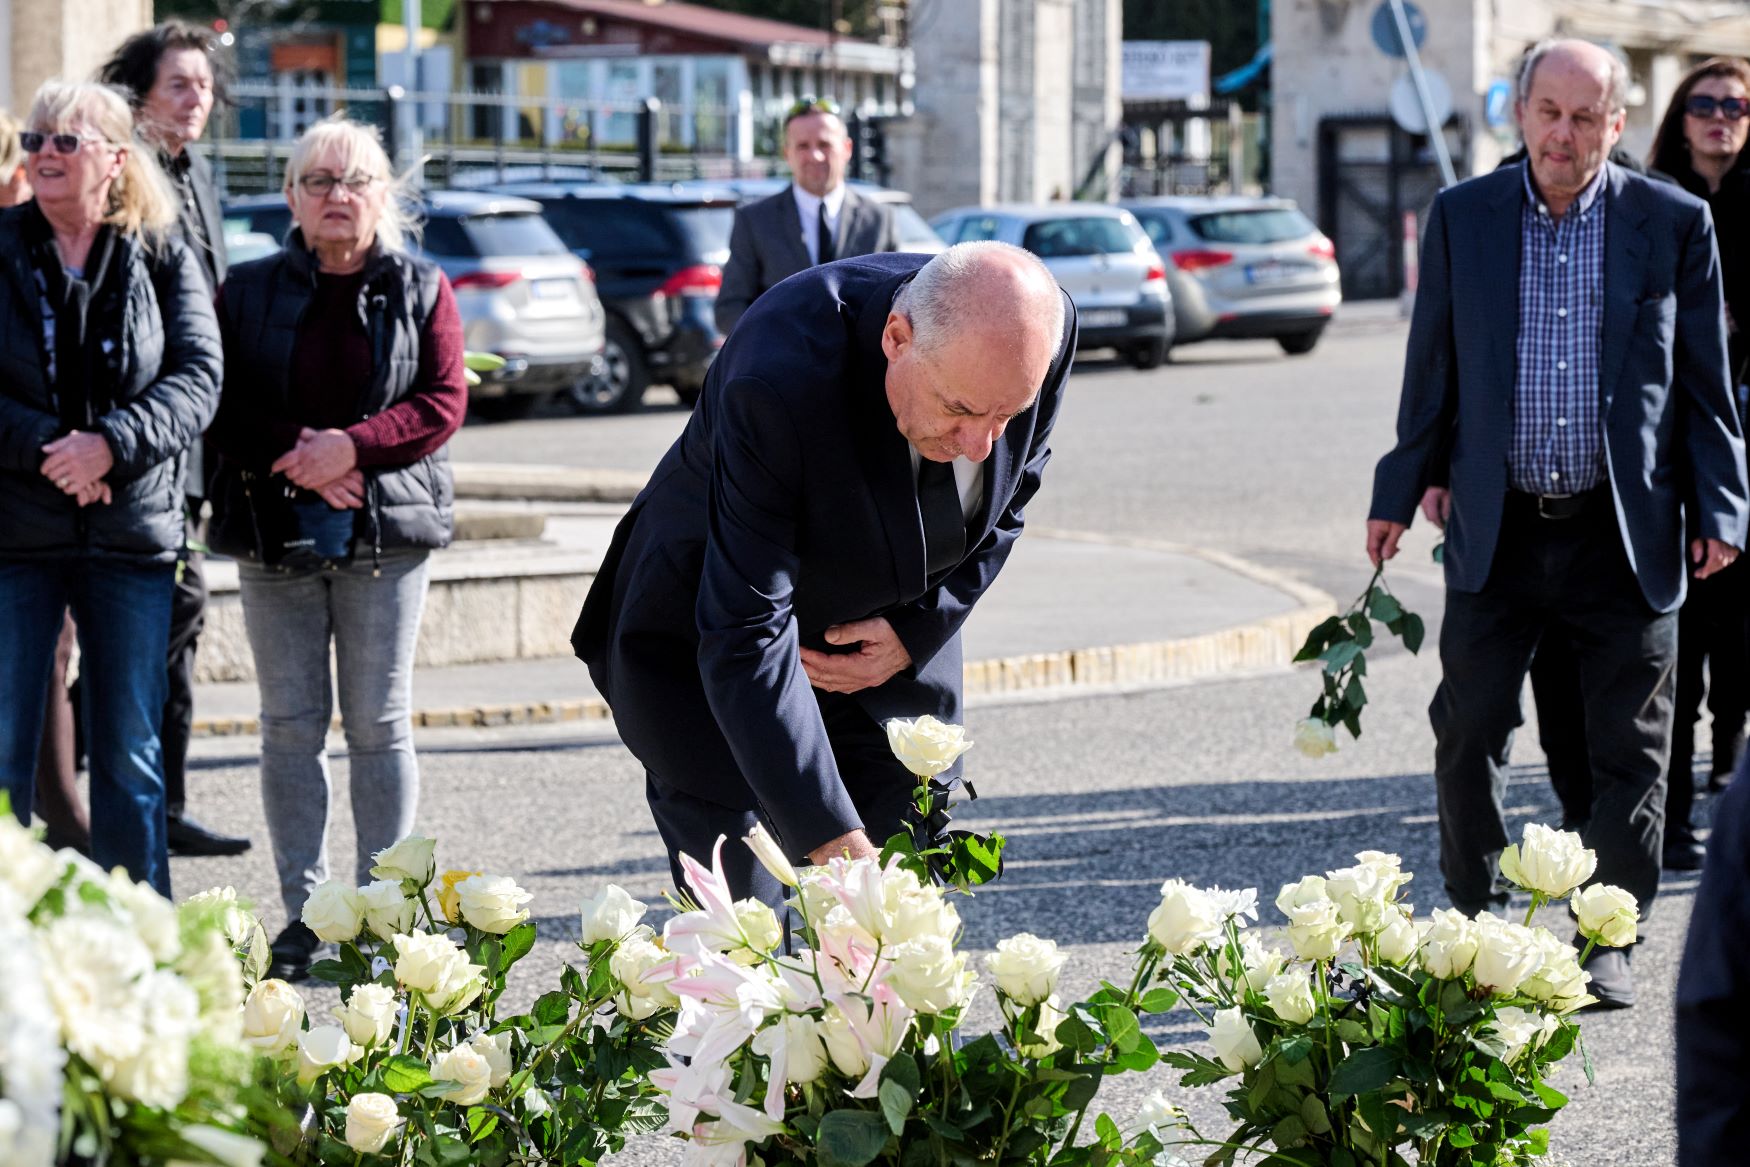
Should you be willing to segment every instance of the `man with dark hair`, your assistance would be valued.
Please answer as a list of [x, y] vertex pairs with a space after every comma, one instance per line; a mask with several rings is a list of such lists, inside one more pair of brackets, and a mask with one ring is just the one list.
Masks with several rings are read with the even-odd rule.
[[794, 177], [790, 187], [736, 210], [730, 241], [730, 258], [723, 268], [721, 288], [714, 305], [718, 329], [727, 335], [756, 298], [781, 281], [812, 266], [841, 258], [899, 250], [891, 209], [850, 189], [844, 180], [853, 145], [835, 102], [804, 97], [789, 109], [784, 126], [784, 155]]
[[[128, 38], [101, 68], [98, 79], [126, 91], [145, 137], [157, 146], [160, 163], [176, 188], [179, 233], [198, 259], [215, 296], [228, 270], [219, 195], [210, 163], [190, 147], [201, 138], [223, 82], [213, 64], [213, 42], [206, 29], [172, 19]], [[193, 671], [199, 635], [203, 627], [207, 595], [200, 552], [185, 548], [174, 596], [168, 666], [170, 682], [161, 731], [167, 794], [169, 851], [176, 855], [232, 855], [249, 849], [250, 840], [216, 833], [186, 814], [186, 760], [193, 720]], [[205, 494], [202, 443], [197, 440], [188, 451], [187, 502], [189, 544], [199, 542], [199, 517]]]

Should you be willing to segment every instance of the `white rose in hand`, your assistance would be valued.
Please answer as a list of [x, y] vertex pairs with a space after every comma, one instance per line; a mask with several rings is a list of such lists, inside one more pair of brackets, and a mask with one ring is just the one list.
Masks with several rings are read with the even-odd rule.
[[378, 879], [395, 881], [412, 880], [421, 887], [429, 886], [435, 875], [435, 840], [412, 834], [374, 855], [375, 864], [369, 872]]
[[1046, 1000], [1055, 990], [1059, 973], [1067, 957], [1052, 939], [1042, 939], [1029, 933], [1021, 933], [998, 942], [996, 952], [983, 957], [984, 966], [996, 980], [998, 989], [1018, 1005], [1025, 1008]]
[[1293, 739], [1293, 746], [1305, 756], [1316, 759], [1338, 751], [1334, 728], [1319, 718], [1307, 718], [1296, 723]]
[[1578, 928], [1582, 935], [1608, 947], [1623, 947], [1635, 943], [1638, 927], [1638, 905], [1634, 895], [1614, 885], [1595, 884], [1574, 893], [1571, 902], [1578, 919]]
[[298, 1039], [306, 1013], [305, 1003], [296, 989], [281, 979], [260, 980], [251, 992], [244, 1005], [243, 1038], [245, 1044], [262, 1053], [272, 1056], [288, 1051]]
[[1525, 890], [1541, 893], [1551, 899], [1564, 897], [1591, 878], [1596, 868], [1596, 853], [1585, 847], [1579, 835], [1535, 823], [1524, 826], [1521, 844], [1508, 846], [1502, 853], [1499, 862], [1500, 871], [1513, 884]]
[[1529, 1048], [1534, 1049], [1548, 1039], [1559, 1027], [1560, 1023], [1556, 1017], [1512, 1006], [1502, 1006], [1497, 1012], [1491, 1028], [1504, 1049], [1503, 1060], [1511, 1063]]
[[357, 938], [364, 921], [365, 904], [358, 890], [336, 880], [328, 880], [316, 886], [307, 899], [301, 911], [302, 920], [320, 940], [331, 943], [349, 942]]
[[473, 875], [456, 884], [460, 914], [467, 923], [485, 932], [504, 935], [529, 918], [529, 911], [521, 906], [534, 898], [507, 876]]
[[404, 1123], [398, 1112], [394, 1098], [386, 1094], [365, 1092], [354, 1095], [348, 1104], [346, 1112], [345, 1140], [349, 1148], [360, 1154], [374, 1155], [380, 1153], [399, 1132]]
[[966, 738], [963, 727], [946, 723], [927, 715], [914, 720], [892, 719], [885, 724], [890, 749], [910, 772], [920, 778], [934, 777], [948, 770], [960, 756], [975, 743]]
[[610, 884], [594, 896], [584, 900], [581, 909], [582, 931], [581, 942], [586, 946], [605, 940], [618, 940], [632, 932], [644, 915], [647, 906], [642, 902], [634, 900], [621, 886]]
[[1218, 1060], [1231, 1070], [1240, 1071], [1257, 1064], [1263, 1057], [1262, 1047], [1239, 1006], [1216, 1011], [1208, 1036]]

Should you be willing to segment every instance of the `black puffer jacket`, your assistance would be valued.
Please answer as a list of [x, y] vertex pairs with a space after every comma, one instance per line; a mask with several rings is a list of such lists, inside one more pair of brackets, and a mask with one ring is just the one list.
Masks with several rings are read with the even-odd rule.
[[[225, 416], [286, 419], [299, 325], [316, 289], [316, 260], [294, 228], [280, 253], [232, 267], [221, 292], [223, 343], [227, 358]], [[374, 354], [370, 388], [358, 405], [358, 419], [371, 417], [411, 394], [417, 387], [422, 341], [439, 294], [441, 271], [434, 263], [377, 244], [368, 262], [358, 304]], [[359, 528], [360, 555], [392, 548], [447, 546], [452, 536], [454, 490], [447, 447], [410, 465], [367, 467], [364, 522]], [[246, 475], [266, 476], [271, 463], [249, 466], [234, 456], [238, 443], [226, 443], [215, 428], [214, 444], [225, 451], [209, 491], [215, 509], [210, 541], [215, 549], [242, 560], [260, 561], [260, 549], [246, 491]]]
[[197, 260], [181, 241], [169, 239], [150, 257], [138, 238], [119, 237], [116, 261], [123, 265], [126, 293], [119, 378], [115, 388], [115, 406], [96, 420], [93, 428], [106, 438], [116, 463], [106, 477], [113, 501], [82, 507], [40, 475], [42, 446], [65, 434], [43, 362], [41, 301], [28, 257], [26, 219], [42, 213], [30, 203], [0, 212], [0, 516], [0, 558], [53, 558], [80, 554], [168, 563], [178, 556], [184, 544], [183, 499], [187, 449], [214, 416], [222, 372], [222, 355], [213, 305]]

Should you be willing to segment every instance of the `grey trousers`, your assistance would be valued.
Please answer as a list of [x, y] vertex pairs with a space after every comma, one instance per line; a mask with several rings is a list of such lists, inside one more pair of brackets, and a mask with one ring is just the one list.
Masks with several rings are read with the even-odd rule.
[[372, 855], [413, 831], [420, 780], [411, 736], [411, 686], [415, 646], [428, 584], [428, 552], [413, 550], [384, 553], [379, 576], [367, 560], [336, 570], [284, 572], [239, 565], [240, 591], [245, 621], [257, 672], [261, 706], [263, 799], [287, 920], [296, 920], [311, 890], [329, 876], [326, 841], [331, 785], [325, 743], [333, 714], [335, 685], [331, 683], [330, 647], [332, 643], [341, 717], [349, 757], [351, 801], [357, 841], [355, 876], [360, 884], [368, 882]]

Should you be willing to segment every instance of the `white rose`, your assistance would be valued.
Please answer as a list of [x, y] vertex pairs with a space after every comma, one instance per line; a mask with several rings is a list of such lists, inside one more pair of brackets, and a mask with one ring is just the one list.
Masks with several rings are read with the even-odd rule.
[[1187, 955], [1220, 936], [1222, 920], [1218, 906], [1207, 893], [1178, 879], [1169, 879], [1161, 886], [1161, 902], [1151, 913], [1147, 922], [1148, 934], [1171, 955]]
[[1039, 1003], [1038, 1018], [1032, 1030], [1039, 1040], [1035, 1043], [1023, 1040], [1017, 1044], [1017, 1052], [1024, 1057], [1039, 1059], [1049, 1056], [1062, 1048], [1055, 1035], [1057, 1029], [1067, 1018], [1067, 1014], [1062, 1008], [1057, 998], [1052, 995]]
[[471, 1106], [485, 1100], [491, 1086], [492, 1068], [487, 1059], [472, 1046], [461, 1045], [444, 1052], [431, 1065], [433, 1079], [454, 1083], [453, 1089], [440, 1095], [442, 1099], [464, 1106]]
[[458, 882], [456, 889], [462, 918], [470, 925], [485, 932], [502, 935], [529, 918], [529, 911], [521, 906], [533, 899], [531, 894], [521, 888], [510, 877], [475, 875]]
[[883, 875], [883, 904], [885, 921], [878, 934], [880, 939], [889, 944], [930, 937], [952, 941], [960, 934], [961, 922], [956, 909], [946, 901], [940, 889], [920, 883], [913, 873], [896, 868]]
[[609, 971], [625, 990], [615, 998], [616, 1007], [621, 1014], [635, 1021], [643, 1020], [664, 1009], [677, 1009], [679, 1002], [666, 983], [646, 983], [644, 978], [651, 970], [672, 960], [674, 955], [664, 948], [647, 932], [641, 931], [630, 936], [617, 945], [609, 959]]
[[1500, 871], [1513, 884], [1525, 890], [1539, 892], [1551, 898], [1564, 897], [1592, 877], [1596, 867], [1596, 853], [1585, 847], [1579, 835], [1534, 823], [1525, 825], [1521, 844], [1506, 847], [1499, 860]]
[[423, 888], [431, 884], [436, 872], [434, 839], [411, 835], [374, 855], [375, 864], [369, 872], [378, 879], [396, 882], [411, 880]]
[[605, 940], [617, 940], [631, 932], [638, 924], [646, 910], [646, 904], [635, 900], [619, 885], [610, 884], [594, 896], [583, 901], [581, 913], [582, 927], [581, 943], [586, 946]]
[[1286, 916], [1293, 907], [1325, 901], [1330, 899], [1323, 876], [1307, 875], [1295, 883], [1283, 885], [1275, 901], [1278, 910]]
[[[357, 938], [363, 923], [366, 905], [359, 890], [335, 880], [327, 880], [317, 885], [307, 898], [301, 911], [301, 919], [320, 940], [331, 943], [351, 942]], [[383, 884], [394, 889], [396, 899], [406, 902], [396, 884]]]
[[1540, 967], [1519, 986], [1519, 993], [1546, 1004], [1558, 1013], [1566, 1014], [1594, 1000], [1585, 990], [1589, 978], [1581, 968], [1576, 950], [1544, 929], [1534, 929], [1534, 938], [1541, 957]]
[[228, 1167], [259, 1167], [265, 1157], [266, 1147], [258, 1140], [220, 1128], [202, 1125], [182, 1128], [178, 1133], [184, 1142], [206, 1154], [215, 1163]]
[[250, 942], [257, 922], [252, 913], [242, 906], [234, 886], [212, 888], [192, 896], [179, 907], [179, 915], [185, 920], [204, 920], [210, 917], [220, 930], [229, 946], [238, 950]]
[[1622, 888], [1604, 884], [1596, 884], [1574, 892], [1571, 902], [1576, 914], [1581, 935], [1610, 947], [1624, 947], [1636, 942], [1638, 922], [1638, 905], [1634, 896]]
[[1263, 1057], [1262, 1047], [1240, 1007], [1217, 1010], [1208, 1035], [1218, 1060], [1231, 1070], [1240, 1071], [1257, 1064]]
[[1286, 955], [1274, 948], [1265, 948], [1262, 942], [1252, 934], [1242, 936], [1237, 965], [1233, 954], [1226, 946], [1220, 952], [1218, 960], [1222, 975], [1237, 986], [1242, 980], [1249, 991], [1262, 992], [1267, 981], [1281, 970], [1286, 962]]
[[746, 942], [746, 949], [736, 955], [748, 958], [750, 963], [757, 960], [756, 954], [768, 954], [774, 951], [782, 941], [782, 929], [771, 907], [756, 899], [749, 898], [735, 902], [734, 909], [737, 923]]
[[399, 880], [378, 880], [358, 890], [357, 894], [366, 924], [374, 935], [385, 941], [391, 940], [395, 935], [412, 931], [416, 918], [417, 906], [415, 901], [406, 896]]
[[469, 962], [465, 953], [446, 936], [416, 932], [409, 935], [397, 935], [392, 939], [399, 955], [393, 967], [397, 981], [410, 989], [420, 993], [426, 1005], [441, 1014], [459, 1011], [474, 999], [484, 987], [480, 974], [484, 971], [483, 967]]
[[1472, 968], [1477, 952], [1477, 936], [1473, 922], [1457, 909], [1437, 909], [1431, 913], [1429, 920], [1418, 926], [1421, 934], [1420, 957], [1422, 966], [1433, 977], [1444, 980], [1457, 980]]
[[369, 1048], [387, 1043], [393, 1033], [400, 1006], [399, 998], [390, 987], [374, 983], [356, 985], [336, 1017], [352, 1042], [364, 1047]]
[[1329, 900], [1314, 900], [1294, 905], [1287, 911], [1288, 921], [1287, 933], [1291, 945], [1301, 959], [1313, 961], [1329, 960], [1334, 958], [1350, 935], [1351, 925], [1343, 920], [1336, 904]]
[[784, 885], [794, 888], [799, 886], [799, 877], [794, 867], [777, 842], [765, 829], [763, 825], [756, 823], [753, 829], [742, 841], [751, 849], [762, 866]]
[[1334, 728], [1319, 718], [1307, 718], [1296, 723], [1293, 738], [1294, 747], [1306, 756], [1316, 759], [1338, 751]]
[[1176, 1126], [1182, 1113], [1180, 1109], [1169, 1101], [1163, 1092], [1157, 1090], [1149, 1095], [1137, 1112], [1131, 1128], [1134, 1132], [1153, 1131], [1165, 1127]]
[[1411, 918], [1403, 911], [1394, 909], [1388, 915], [1387, 921], [1376, 937], [1377, 952], [1380, 959], [1391, 964], [1402, 965], [1413, 956], [1418, 946], [1419, 936]]
[[46, 891], [60, 880], [67, 862], [56, 852], [39, 842], [32, 832], [11, 815], [0, 815], [0, 882], [10, 886], [21, 901], [21, 911], [27, 911], [35, 905]]
[[512, 1071], [512, 1035], [509, 1031], [493, 1034], [481, 1030], [474, 1034], [468, 1044], [487, 1061], [490, 1071], [490, 1086], [494, 1089], [501, 1087], [508, 1081]]
[[404, 1124], [394, 1098], [388, 1094], [366, 1092], [355, 1094], [349, 1101], [346, 1112], [345, 1140], [349, 1148], [360, 1154], [378, 1154], [396, 1137]]
[[1387, 908], [1394, 890], [1390, 872], [1379, 866], [1368, 864], [1359, 864], [1329, 872], [1326, 877], [1327, 896], [1337, 905], [1340, 918], [1351, 926], [1353, 934], [1359, 936], [1373, 935], [1387, 924]]
[[243, 1037], [245, 1044], [260, 1052], [271, 1056], [279, 1054], [291, 1048], [300, 1034], [306, 1010], [304, 1001], [296, 989], [281, 979], [270, 979], [257, 982], [244, 1004]]
[[308, 1086], [330, 1069], [348, 1065], [363, 1054], [363, 1050], [352, 1042], [344, 1028], [336, 1025], [313, 1028], [302, 1035], [298, 1042], [297, 1077], [300, 1085]]
[[934, 777], [949, 769], [960, 756], [974, 744], [965, 737], [964, 727], [945, 723], [932, 716], [926, 715], [915, 720], [893, 719], [885, 724], [890, 749], [910, 772], [920, 778]]
[[1021, 933], [998, 942], [995, 953], [983, 957], [984, 967], [995, 977], [998, 990], [1024, 1009], [1047, 999], [1055, 990], [1060, 971], [1067, 957], [1060, 951], [1054, 940], [1040, 938], [1028, 933]]
[[1475, 921], [1477, 948], [1472, 973], [1478, 985], [1487, 988], [1496, 996], [1509, 996], [1516, 992], [1521, 984], [1539, 970], [1543, 963], [1543, 954], [1534, 935], [1529, 928], [1497, 918], [1485, 911]]
[[939, 936], [922, 936], [886, 948], [882, 955], [892, 963], [886, 980], [905, 1004], [919, 1013], [934, 1015], [956, 1008], [966, 1003], [977, 978], [965, 969], [966, 956], [955, 951], [952, 944]]
[[1312, 991], [1310, 978], [1302, 969], [1282, 973], [1271, 978], [1264, 988], [1264, 996], [1272, 1011], [1283, 1021], [1292, 1024], [1305, 1024], [1317, 1013], [1317, 1007]]
[[1538, 1047], [1557, 1031], [1560, 1024], [1556, 1017], [1511, 1006], [1503, 1006], [1497, 1010], [1493, 1022], [1489, 1026], [1504, 1049], [1503, 1060], [1513, 1063], [1524, 1051]]
[[1413, 874], [1402, 871], [1402, 861], [1400, 855], [1372, 850], [1365, 850], [1356, 854], [1356, 862], [1373, 868], [1389, 883], [1390, 887], [1387, 898], [1394, 899], [1401, 888], [1413, 880]]

